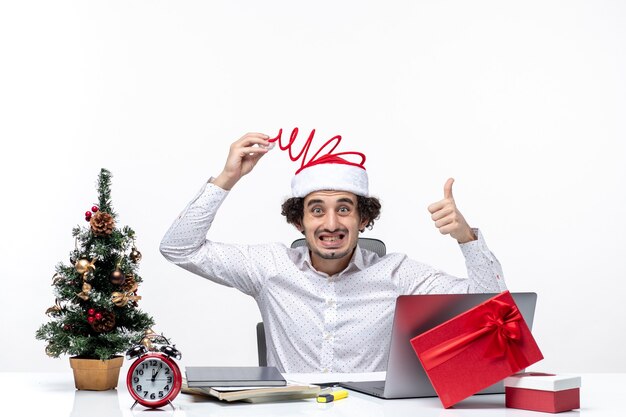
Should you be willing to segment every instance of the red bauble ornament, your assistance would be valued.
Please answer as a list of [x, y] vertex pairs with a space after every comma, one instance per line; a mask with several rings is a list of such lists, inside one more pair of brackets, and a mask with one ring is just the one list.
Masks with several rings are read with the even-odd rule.
[[94, 214], [95, 213], [100, 209], [98, 207], [94, 205], [95, 206], [92, 206], [91, 210]]
[[89, 316], [87, 319], [88, 323], [91, 324], [93, 323], [95, 319], [94, 318], [93, 316]]
[[92, 217], [85, 217], [85, 221], [90, 222], [91, 218]]
[[88, 311], [88, 315], [93, 316], [95, 313], [95, 309], [91, 308]]
[[102, 318], [102, 314], [100, 313], [96, 313], [95, 315], [95, 319], [97, 320], [101, 320]]
[[86, 211], [85, 213], [85, 217], [90, 217], [92, 216], [92, 212], [90, 211]]

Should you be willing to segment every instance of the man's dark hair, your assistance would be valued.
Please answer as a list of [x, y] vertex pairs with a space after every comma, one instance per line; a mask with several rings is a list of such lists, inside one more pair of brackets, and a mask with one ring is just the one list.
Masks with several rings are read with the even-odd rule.
[[[371, 230], [372, 229], [375, 221], [380, 217], [381, 205], [380, 201], [374, 197], [365, 197], [357, 195], [357, 208], [361, 219], [368, 219], [368, 223], [364, 226]], [[281, 214], [286, 217], [287, 222], [295, 226], [301, 226], [304, 213], [304, 198], [297, 197], [293, 197], [286, 200], [282, 205]]]

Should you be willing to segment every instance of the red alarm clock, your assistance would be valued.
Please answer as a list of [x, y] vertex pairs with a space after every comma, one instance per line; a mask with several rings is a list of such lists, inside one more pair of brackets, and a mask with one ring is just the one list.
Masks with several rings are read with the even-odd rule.
[[160, 346], [157, 351], [150, 351], [143, 345], [138, 345], [128, 350], [126, 354], [128, 359], [137, 358], [130, 367], [127, 374], [127, 387], [130, 395], [136, 400], [131, 409], [138, 403], [148, 408], [159, 408], [169, 403], [173, 409], [172, 401], [180, 392], [182, 385], [182, 373], [173, 358], [180, 359], [182, 355], [175, 347], [167, 345]]

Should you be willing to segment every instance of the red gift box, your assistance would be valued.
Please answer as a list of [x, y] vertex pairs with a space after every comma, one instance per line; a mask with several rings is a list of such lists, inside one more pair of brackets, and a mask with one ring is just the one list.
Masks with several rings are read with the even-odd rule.
[[547, 374], [543, 373], [534, 373], [521, 373], [505, 378], [504, 382], [505, 388], [505, 401], [506, 407], [546, 412], [556, 413], [580, 408], [580, 391], [581, 379], [579, 376]]
[[430, 380], [444, 407], [448, 408], [456, 403], [542, 359], [543, 356], [510, 293], [505, 291], [469, 310], [411, 339], [411, 344]]

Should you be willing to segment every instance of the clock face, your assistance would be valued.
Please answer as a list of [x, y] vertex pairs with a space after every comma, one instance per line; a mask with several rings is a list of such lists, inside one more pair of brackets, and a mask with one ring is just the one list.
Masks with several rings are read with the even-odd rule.
[[171, 400], [180, 392], [182, 376], [178, 367], [172, 360], [165, 356], [157, 353], [151, 353], [141, 357], [134, 362], [129, 369], [127, 379], [127, 383], [128, 389], [132, 396], [141, 404], [150, 407], [159, 407]]

